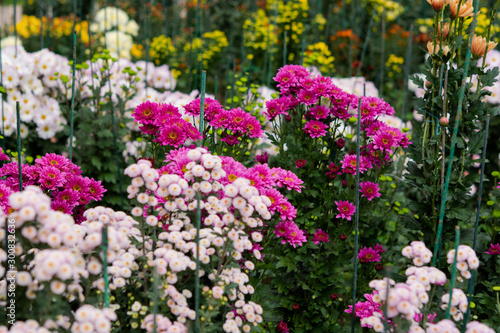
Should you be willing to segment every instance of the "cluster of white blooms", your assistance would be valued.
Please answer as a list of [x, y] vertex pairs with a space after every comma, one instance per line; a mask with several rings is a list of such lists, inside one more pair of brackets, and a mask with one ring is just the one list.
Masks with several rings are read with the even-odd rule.
[[[457, 260], [456, 267], [462, 276], [467, 279], [471, 279], [471, 274], [469, 269], [477, 269], [479, 266], [479, 261], [475, 252], [470, 246], [464, 245], [459, 245], [457, 253]], [[447, 258], [447, 264], [453, 264], [455, 257], [455, 249], [448, 251]]]
[[71, 328], [71, 332], [102, 333], [111, 331], [111, 322], [116, 320], [117, 317], [113, 310], [109, 309], [100, 309], [95, 307], [91, 305], [85, 304], [76, 310], [74, 315], [75, 321]]
[[402, 251], [402, 255], [410, 259], [413, 259], [413, 264], [416, 266], [422, 266], [431, 262], [432, 257], [432, 253], [425, 245], [422, 241], [412, 241], [409, 246], [404, 247]]
[[[403, 317], [410, 322], [409, 333], [429, 333], [446, 332], [457, 333], [459, 332], [452, 320], [443, 320], [437, 323], [428, 322], [425, 329], [420, 326], [423, 306], [430, 301], [427, 291], [431, 291], [432, 285], [444, 285], [448, 279], [442, 271], [434, 267], [422, 266], [431, 261], [432, 253], [422, 241], [415, 241], [402, 249], [403, 256], [413, 260], [414, 265], [407, 268], [405, 272], [407, 279], [405, 283], [395, 283], [392, 279], [374, 280], [368, 285], [375, 290], [371, 300], [376, 303], [385, 302], [387, 318]], [[454, 288], [452, 292], [451, 302], [449, 293], [445, 293], [441, 298], [441, 309], [447, 310], [450, 305], [450, 313], [455, 321], [462, 320], [468, 308], [468, 300], [463, 290]], [[460, 264], [462, 275], [469, 268], [476, 269], [479, 264], [476, 254], [469, 246], [459, 244], [457, 256], [457, 268]], [[384, 313], [375, 310], [371, 315], [361, 319], [362, 325], [370, 327], [377, 332], [384, 332]], [[485, 325], [477, 322], [467, 324], [467, 333], [478, 332], [494, 332]], [[453, 263], [456, 250], [451, 250], [448, 254], [448, 263]]]
[[126, 12], [119, 8], [115, 7], [105, 7], [98, 11], [94, 18], [94, 22], [90, 26], [90, 30], [94, 33], [102, 33], [101, 42], [110, 52], [113, 57], [118, 57], [130, 59], [130, 53], [133, 43], [133, 36], [137, 36], [139, 29], [139, 25], [132, 19], [130, 19]]
[[466, 329], [465, 333], [495, 333], [494, 330], [483, 324], [479, 322], [475, 321], [471, 322], [470, 322], [466, 325]]
[[407, 282], [413, 282], [415, 281], [423, 285], [428, 292], [431, 288], [431, 284], [438, 285], [444, 285], [447, 280], [446, 276], [443, 272], [438, 269], [434, 267], [430, 267], [426, 266], [420, 267], [411, 266], [404, 272], [408, 277]]
[[17, 128], [16, 111], [16, 102], [20, 103], [21, 130], [24, 137], [28, 135], [26, 124], [34, 123], [39, 137], [43, 139], [47, 139], [53, 136], [62, 129], [67, 120], [62, 115], [58, 102], [52, 96], [54, 91], [62, 91], [64, 85], [59, 75], [70, 75], [70, 67], [67, 59], [46, 49], [33, 53], [26, 52], [22, 47], [18, 47], [18, 54], [16, 59], [15, 52], [15, 47], [2, 48], [2, 63], [3, 85], [8, 95], [4, 101], [4, 118], [5, 136], [11, 136]]
[[156, 332], [154, 329], [154, 319], [155, 319], [153, 314], [148, 314], [145, 318], [140, 327], [145, 330], [149, 333], [157, 332], [158, 333], [187, 333], [188, 331], [186, 327], [181, 323], [177, 322], [173, 322], [165, 316], [161, 315], [156, 315]]
[[[46, 49], [33, 53], [26, 52], [22, 47], [18, 47], [18, 55], [16, 59], [14, 47], [7, 47], [2, 49], [2, 70], [4, 86], [7, 92], [6, 96], [2, 95], [4, 99], [4, 116], [3, 120], [5, 131], [4, 136], [10, 136], [15, 135], [17, 127], [16, 110], [16, 102], [20, 102], [21, 135], [24, 139], [29, 133], [29, 124], [35, 124], [37, 136], [42, 139], [49, 139], [62, 130], [68, 122], [62, 113], [59, 104], [71, 100], [71, 68], [69, 60]], [[87, 68], [76, 71], [75, 90], [91, 110], [94, 110], [93, 91], [100, 96], [96, 103], [107, 100], [107, 94], [111, 91], [112, 101], [117, 105], [120, 99], [125, 99], [125, 106], [127, 110], [132, 110], [145, 100], [153, 100], [159, 103], [166, 103], [175, 101], [174, 105], [180, 107], [194, 100], [198, 94], [196, 90], [189, 94], [174, 92], [176, 81], [167, 65], [157, 67], [152, 63], [141, 61], [134, 63], [126, 59], [121, 58], [109, 65], [109, 70], [105, 70], [105, 63], [101, 58], [94, 62], [86, 61]], [[135, 72], [139, 81], [131, 79], [130, 74], [123, 72], [127, 68]], [[138, 130], [137, 124], [133, 122], [127, 122], [130, 129]], [[69, 82], [63, 83], [62, 76], [69, 78]], [[131, 117], [131, 111], [125, 113], [125, 117]], [[184, 117], [185, 120], [192, 122], [192, 117]], [[149, 87], [146, 90], [146, 80]]]
[[[239, 178], [224, 186], [219, 181], [225, 174], [220, 157], [209, 154], [205, 148], [196, 148], [187, 153], [187, 163], [184, 167], [184, 175], [167, 174], [161, 175], [152, 166], [150, 161], [142, 160], [127, 167], [124, 173], [132, 178], [131, 185], [127, 187], [128, 198], [137, 200], [138, 205], [132, 209], [132, 215], [144, 219], [144, 223], [151, 227], [164, 227], [164, 231], [159, 232], [156, 247], [153, 251], [146, 254], [148, 267], [155, 267], [158, 275], [163, 277], [167, 283], [161, 296], [167, 300], [167, 304], [179, 323], [184, 323], [188, 319], [194, 320], [195, 312], [188, 307], [187, 299], [192, 295], [188, 290], [179, 291], [176, 287], [182, 272], [195, 270], [196, 248], [195, 238], [197, 231], [194, 225], [194, 215], [198, 208], [198, 197], [202, 216], [202, 227], [199, 231], [200, 240], [198, 254], [201, 265], [200, 276], [207, 276], [213, 285], [204, 287], [205, 295], [216, 300], [232, 301], [238, 309], [236, 315], [231, 312], [226, 317], [225, 327], [229, 333], [239, 327], [247, 332], [252, 325], [256, 325], [262, 321], [262, 308], [254, 303], [247, 303], [244, 296], [254, 294], [254, 287], [249, 284], [249, 278], [243, 269], [252, 270], [255, 266], [250, 260], [242, 261], [243, 268], [232, 267], [219, 270], [213, 267], [224, 258], [232, 258], [238, 263], [249, 252], [259, 259], [261, 253], [253, 251], [253, 242], [260, 242], [263, 236], [254, 230], [250, 238], [247, 231], [263, 226], [263, 220], [272, 218], [268, 208], [271, 204], [268, 197], [259, 195], [258, 191], [247, 179]], [[225, 291], [226, 286], [235, 283], [235, 287]], [[208, 272], [206, 266], [215, 261]], [[147, 325], [151, 325], [151, 319]]]
[[398, 316], [402, 316], [411, 321], [419, 312], [423, 304], [427, 303], [429, 299], [424, 287], [420, 283], [416, 282], [408, 284], [406, 283], [399, 283], [395, 284], [393, 280], [389, 279], [383, 280], [374, 280], [370, 282], [369, 286], [377, 291], [377, 294], [373, 296], [373, 301], [377, 303], [384, 301], [387, 303], [387, 315], [389, 319]]
[[429, 324], [425, 332], [428, 333], [445, 333], [443, 332], [450, 333], [458, 333], [460, 332], [452, 321], [448, 319], [444, 319], [435, 324]]
[[464, 292], [460, 289], [454, 288], [452, 292], [451, 303], [450, 302], [450, 294], [448, 293], [444, 294], [441, 299], [443, 303], [441, 306], [442, 309], [445, 310], [451, 305], [450, 313], [455, 321], [463, 319], [463, 314], [466, 313], [468, 306], [468, 301], [467, 297]]
[[39, 333], [50, 333], [49, 329], [43, 326], [40, 326], [40, 324], [34, 320], [28, 320], [24, 322], [22, 321], [16, 321], [15, 325], [11, 326], [10, 330], [5, 326], [0, 326], [0, 333], [24, 333], [28, 332]]
[[363, 96], [378, 97], [379, 93], [374, 83], [370, 81], [366, 81], [365, 77], [352, 77], [348, 78], [331, 78], [333, 84], [339, 87], [342, 87], [342, 90], [350, 94], [353, 94], [359, 97]]

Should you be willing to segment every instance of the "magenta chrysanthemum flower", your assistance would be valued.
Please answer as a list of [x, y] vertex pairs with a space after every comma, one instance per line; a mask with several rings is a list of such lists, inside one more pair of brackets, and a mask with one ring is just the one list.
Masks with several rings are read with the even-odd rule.
[[288, 243], [295, 248], [297, 245], [301, 246], [304, 242], [308, 241], [304, 231], [300, 230], [294, 222], [290, 221], [285, 222], [281, 222], [276, 226], [274, 231], [278, 238], [282, 238], [281, 243], [284, 244]]
[[72, 162], [70, 160], [63, 156], [52, 153], [49, 153], [44, 156], [35, 160], [35, 163], [44, 166], [53, 166], [58, 168], [63, 171], [65, 171], [66, 167]]
[[293, 172], [279, 168], [273, 169], [276, 173], [277, 185], [280, 187], [286, 186], [288, 190], [295, 190], [300, 193], [301, 191], [303, 181], [296, 176]]
[[391, 150], [392, 147], [395, 146], [396, 142], [394, 136], [390, 133], [386, 131], [382, 131], [384, 132], [380, 132], [373, 137], [374, 149], [381, 150]]
[[334, 179], [335, 179], [338, 174], [342, 174], [339, 172], [340, 168], [332, 162], [330, 162], [330, 164], [328, 167], [329, 171], [325, 173], [329, 178]]
[[298, 94], [297, 99], [298, 97], [299, 102], [309, 105], [315, 104], [318, 100], [317, 96], [315, 95], [313, 91], [305, 90], [301, 90]]
[[365, 182], [360, 183], [360, 188], [361, 186], [360, 192], [362, 192], [362, 196], [366, 197], [369, 201], [376, 197], [380, 197], [382, 193], [379, 193], [380, 189], [377, 183], [367, 181]]
[[0, 148], [0, 161], [10, 160], [9, 159], [9, 157], [4, 153], [2, 148]]
[[137, 106], [132, 114], [134, 118], [135, 122], [138, 122], [143, 125], [154, 123], [155, 120], [158, 115], [158, 105], [155, 103], [149, 101], [145, 101]]
[[185, 142], [186, 138], [186, 135], [182, 129], [174, 125], [168, 125], [161, 128], [160, 131], [159, 136], [156, 140], [162, 145], [169, 145], [175, 147], [177, 147]]
[[304, 167], [307, 161], [308, 160], [298, 159], [297, 159], [295, 163], [297, 168], [300, 168]]
[[[356, 174], [357, 164], [357, 159], [356, 154], [346, 154], [342, 162], [342, 171], [345, 173], [352, 174]], [[359, 169], [360, 173], [363, 173], [373, 166], [369, 158], [365, 156], [361, 155], [363, 156], [360, 156], [360, 162]]]
[[280, 204], [276, 206], [276, 209], [280, 215], [283, 221], [284, 220], [294, 220], [296, 217], [297, 212], [296, 208], [292, 205], [285, 199], [280, 203]]
[[88, 187], [88, 192], [91, 198], [92, 199], [97, 201], [101, 200], [104, 194], [107, 190], [101, 185], [101, 181], [95, 181], [94, 179], [90, 179]]
[[57, 194], [55, 198], [56, 201], [60, 201], [64, 202], [70, 206], [73, 207], [77, 205], [79, 196], [78, 192], [74, 191], [71, 189], [65, 189]]
[[265, 113], [269, 120], [271, 120], [271, 121], [276, 117], [281, 114], [285, 114], [286, 115], [288, 110], [290, 109], [290, 100], [286, 97], [282, 97], [280, 98], [271, 100], [266, 102], [266, 109]]
[[317, 229], [313, 237], [312, 241], [317, 245], [321, 242], [324, 243], [328, 243], [329, 241], [329, 235], [325, 232], [320, 229]]
[[270, 200], [272, 205], [268, 207], [268, 209], [272, 214], [276, 211], [278, 206], [285, 202], [286, 200], [281, 193], [277, 190], [273, 188], [269, 188], [262, 191], [261, 190], [261, 195], [267, 196]]
[[[355, 308], [355, 316], [361, 319], [368, 317], [373, 316], [375, 312], [377, 312], [382, 315], [383, 313], [382, 303], [377, 303], [373, 301], [373, 296], [378, 293], [374, 290], [373, 294], [364, 294], [365, 298], [369, 301], [361, 302], [357, 302]], [[349, 305], [345, 312], [352, 314], [352, 305]], [[372, 326], [366, 325], [361, 325], [368, 328]]]
[[303, 128], [306, 133], [310, 135], [311, 138], [316, 138], [324, 136], [326, 133], [326, 129], [329, 127], [323, 123], [322, 122], [317, 120], [307, 122], [304, 128]]
[[326, 119], [328, 116], [330, 112], [329, 108], [323, 105], [316, 105], [309, 110], [306, 115], [309, 119], [313, 119], [317, 120], [322, 119]]
[[51, 204], [51, 208], [56, 211], [59, 211], [66, 214], [71, 214], [72, 212], [72, 208], [67, 202], [63, 201], [52, 201]]
[[[204, 119], [209, 122], [212, 121], [216, 114], [217, 114], [223, 110], [222, 106], [220, 105], [218, 101], [210, 98], [206, 97], [204, 107]], [[184, 111], [185, 109], [186, 114], [194, 116], [199, 116], [201, 111], [200, 109], [201, 103], [201, 98], [197, 98], [197, 99], [191, 102], [184, 106]]]
[[284, 321], [280, 321], [280, 322], [277, 326], [276, 328], [278, 332], [285, 333], [289, 333], [289, 329], [287, 325]]
[[352, 204], [347, 201], [336, 201], [335, 203], [339, 212], [339, 214], [335, 217], [338, 218], [345, 218], [350, 221], [351, 220], [351, 216], [355, 213], [356, 209], [356, 207]]
[[500, 244], [498, 243], [496, 244], [490, 244], [489, 250], [485, 252], [486, 254], [495, 255], [500, 255]]
[[265, 152], [261, 155], [257, 155], [255, 158], [256, 161], [261, 164], [265, 164], [268, 163], [269, 159], [269, 154], [266, 152]]
[[380, 253], [374, 249], [370, 247], [371, 248], [364, 247], [364, 248], [359, 250], [358, 254], [358, 258], [360, 262], [360, 263], [377, 262], [381, 260]]

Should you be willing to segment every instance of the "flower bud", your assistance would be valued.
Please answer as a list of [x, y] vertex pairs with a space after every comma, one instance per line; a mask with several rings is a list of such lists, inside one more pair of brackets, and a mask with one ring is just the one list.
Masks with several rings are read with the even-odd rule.
[[445, 23], [443, 26], [441, 21], [440, 23], [439, 21], [438, 28], [438, 37], [439, 39], [443, 39], [447, 37], [449, 35], [450, 29], [450, 25], [449, 23]]
[[345, 241], [347, 237], [345, 234], [341, 234], [340, 239], [343, 241]]
[[285, 117], [285, 119], [288, 123], [289, 122], [291, 121], [291, 117], [288, 113]]
[[342, 149], [345, 145], [345, 140], [344, 140], [340, 138], [340, 140], [339, 138], [336, 142], [338, 148]]
[[334, 293], [335, 294], [331, 294], [331, 296], [330, 296], [332, 300], [336, 300], [338, 297], [338, 295]]
[[486, 53], [490, 51], [496, 47], [497, 43], [493, 42], [489, 42], [487, 46], [486, 42], [486, 38], [480, 36], [474, 35], [472, 41], [471, 47], [471, 51], [474, 56], [478, 58], [483, 56]]
[[439, 124], [444, 127], [448, 126], [449, 124], [449, 119], [445, 117], [441, 117], [443, 118], [440, 118]]
[[432, 7], [436, 12], [440, 12], [443, 9], [445, 1], [443, 0], [427, 0], [427, 1]]
[[300, 304], [295, 303], [292, 305], [292, 309], [294, 310], [298, 310], [300, 306], [298, 305]]

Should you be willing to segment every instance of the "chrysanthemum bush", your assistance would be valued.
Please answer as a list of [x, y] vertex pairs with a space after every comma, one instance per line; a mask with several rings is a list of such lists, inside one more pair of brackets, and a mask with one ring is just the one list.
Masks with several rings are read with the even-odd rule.
[[[261, 163], [288, 168], [303, 182], [301, 190], [285, 194], [297, 210], [294, 220], [311, 240], [302, 242], [302, 247], [264, 248], [264, 253], [269, 255], [269, 261], [265, 261], [262, 282], [265, 293], [262, 303], [273, 308], [273, 316], [284, 320], [277, 329], [282, 332], [286, 331], [285, 327], [295, 332], [318, 331], [336, 331], [350, 319], [342, 313], [346, 305], [353, 274], [346, 272], [345, 266], [351, 267], [354, 255], [353, 232], [355, 211], [356, 135], [360, 136], [360, 208], [361, 236], [358, 257], [362, 266], [360, 279], [370, 279], [383, 267], [382, 258], [385, 254], [387, 239], [380, 238], [372, 226], [381, 223], [376, 216], [386, 214], [386, 218], [391, 215], [391, 207], [386, 207], [393, 199], [394, 188], [389, 191], [389, 184], [379, 181], [380, 177], [392, 172], [392, 165], [395, 160], [403, 161], [400, 148], [410, 145], [408, 133], [384, 123], [381, 118], [391, 119], [395, 112], [390, 105], [378, 97], [358, 97], [344, 91], [327, 77], [311, 75], [303, 66], [287, 65], [279, 70], [275, 79], [281, 95], [266, 103], [266, 115], [273, 129], [266, 133], [279, 152], [276, 158], [257, 157]], [[356, 134], [357, 112], [360, 104], [361, 132]], [[294, 303], [300, 306], [293, 308]]]
[[[360, 319], [362, 327], [367, 327], [376, 332], [391, 332], [395, 331], [410, 332], [451, 332], [456, 333], [461, 332], [464, 316], [468, 310], [468, 300], [466, 294], [462, 289], [467, 287], [467, 283], [462, 283], [471, 278], [471, 270], [477, 270], [479, 266], [479, 261], [474, 250], [468, 245], [459, 245], [456, 254], [454, 248], [447, 253], [447, 264], [453, 264], [456, 256], [457, 260], [456, 266], [461, 275], [456, 277], [456, 283], [463, 288], [453, 288], [450, 295], [449, 281], [445, 273], [436, 267], [427, 266], [431, 261], [432, 253], [422, 241], [414, 241], [402, 249], [402, 255], [412, 260], [413, 266], [409, 266], [404, 272], [407, 281], [396, 283], [393, 279], [387, 278], [372, 280], [369, 284], [370, 288], [374, 289], [371, 294], [364, 294], [367, 301], [355, 303], [355, 316]], [[493, 329], [477, 321], [469, 321], [465, 327], [465, 332], [470, 333], [475, 332], [494, 333]], [[352, 314], [352, 306], [345, 311]]]
[[[125, 59], [113, 59], [107, 51], [94, 55], [93, 59], [76, 65], [73, 155], [74, 160], [88, 176], [102, 180], [109, 192], [105, 202], [116, 205], [120, 203], [117, 163], [115, 158], [108, 158], [115, 155], [112, 112], [114, 117], [114, 128], [116, 139], [116, 154], [124, 167], [123, 157], [136, 159], [145, 148], [144, 142], [138, 142], [138, 127], [133, 125], [131, 113], [136, 106], [147, 99], [157, 102], [172, 102], [179, 108], [196, 98], [197, 90], [190, 95], [172, 91], [177, 84], [167, 65], [156, 67], [151, 63], [141, 62], [133, 63]], [[72, 79], [71, 65], [67, 59], [46, 49], [33, 53], [26, 52], [19, 45], [17, 59], [15, 47], [2, 48], [2, 70], [6, 92], [3, 96], [4, 117], [3, 122], [8, 154], [17, 150], [15, 138], [17, 134], [16, 102], [20, 102], [21, 130], [23, 156], [29, 162], [46, 152], [67, 153], [69, 142], [71, 111]]]

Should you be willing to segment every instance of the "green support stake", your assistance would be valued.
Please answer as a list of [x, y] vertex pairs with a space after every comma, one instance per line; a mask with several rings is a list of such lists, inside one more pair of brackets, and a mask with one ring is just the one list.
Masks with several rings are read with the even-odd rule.
[[216, 100], [217, 98], [217, 87], [218, 77], [219, 76], [215, 75], [214, 80], [214, 94]]
[[103, 261], [104, 283], [104, 304], [105, 308], [109, 308], [109, 285], [107, 268], [108, 266], [107, 252], [108, 250], [108, 233], [107, 226], [104, 226], [102, 230], [102, 243]]
[[[354, 15], [355, 11], [354, 0], [351, 0], [351, 11], [350, 16], [351, 34], [349, 46], [349, 66], [348, 77], [352, 76], [353, 63], [354, 43], [353, 33], [354, 35], [354, 23], [355, 17]], [[345, 0], [343, 0], [343, 5], [345, 5]]]
[[14, 0], [14, 26], [15, 44], [15, 58], [17, 58], [18, 50], [18, 41], [17, 24], [17, 0]]
[[232, 80], [231, 97], [231, 110], [233, 107], [234, 99], [235, 87], [236, 69], [236, 59], [233, 59], [233, 76]]
[[[197, 193], [197, 200], [196, 223], [196, 236], [195, 240], [196, 244], [196, 259], [195, 282], [195, 310], [196, 314], [195, 325], [195, 332], [198, 333], [200, 332], [200, 317], [199, 313], [200, 309], [200, 282], [199, 269], [200, 265], [199, 256], [199, 247], [200, 237], [199, 233], [201, 226], [201, 211], [200, 202], [201, 198], [199, 193]], [[203, 135], [204, 129], [204, 112], [206, 80], [206, 72], [202, 70], [201, 77], [201, 89], [200, 112], [200, 119], [199, 130]], [[198, 147], [202, 146], [203, 139], [200, 139], [197, 144]]]
[[[5, 154], [5, 138], [4, 109], [4, 94], [0, 93], [1, 102], [2, 114], [2, 147]], [[0, 84], [3, 88], [3, 78], [2, 59], [2, 52], [1, 43], [0, 46]], [[0, 26], [0, 39], [2, 35], [2, 31]]]
[[386, 20], [386, 16], [385, 7], [382, 14], [381, 29], [381, 45], [380, 66], [380, 76], [379, 97], [381, 98], [383, 97], [384, 79], [385, 56], [385, 40]]
[[17, 144], [18, 160], [19, 180], [19, 191], [23, 191], [22, 174], [22, 170], [21, 155], [22, 151], [21, 147], [21, 132], [20, 128], [21, 124], [20, 119], [20, 105], [18, 100], [16, 103], [16, 107], [17, 127]]
[[[486, 155], [488, 136], [490, 121], [490, 113], [487, 116], [484, 132], [485, 131], [484, 135], [482, 157], [481, 166], [481, 170], [479, 186], [478, 193], [478, 200], [475, 223], [473, 243], [472, 248], [475, 252], [476, 249], [478, 229], [479, 225], [480, 214], [482, 199], [482, 194], [484, 178], [484, 174]], [[466, 325], [467, 325], [470, 313], [470, 306], [474, 292], [477, 273], [477, 270], [473, 270], [472, 277], [469, 281], [468, 286], [468, 307], [464, 317], [464, 322], [462, 330], [462, 333], [465, 333]]]
[[[200, 104], [200, 117], [199, 130], [202, 135], [203, 135], [204, 131], [204, 110], [205, 100], [206, 80], [206, 71], [202, 71], [201, 74], [201, 85], [200, 89], [201, 93]], [[197, 144], [199, 147], [202, 146], [202, 138]]]
[[374, 20], [374, 16], [372, 15], [368, 24], [365, 40], [363, 46], [359, 65], [356, 72], [356, 77], [358, 77], [361, 75], [361, 71], [364, 63], [364, 61], [369, 43], [371, 37], [372, 27]]
[[284, 38], [283, 45], [284, 43], [283, 50], [283, 66], [285, 66], [287, 62], [287, 32], [285, 29], [284, 34]]
[[[459, 92], [459, 98], [452, 138], [449, 159], [447, 169], [446, 178], [442, 195], [438, 226], [436, 236], [432, 261], [431, 266], [435, 267], [437, 255], [441, 239], [442, 233], [445, 209], [451, 174], [454, 156], [455, 147], [458, 134], [459, 123], [462, 116], [463, 102], [466, 84], [466, 80], [470, 63], [472, 39], [474, 34], [470, 34], [467, 50], [465, 66], [462, 78], [462, 83]], [[475, 0], [474, 11], [474, 18], [471, 24], [471, 31], [474, 31], [477, 23], [477, 14], [479, 5], [477, 0]]]
[[361, 105], [362, 99], [359, 97], [358, 106], [357, 131], [357, 136], [356, 141], [357, 145], [356, 158], [356, 183], [355, 187], [356, 197], [355, 229], [355, 242], [353, 263], [354, 265], [353, 282], [352, 315], [353, 315], [351, 323], [351, 333], [354, 333], [356, 317], [355, 316], [356, 294], [357, 283], [358, 249], [358, 235], [360, 207], [359, 206], [359, 187], [360, 179], [359, 175], [360, 153], [360, 143], [361, 121]]
[[455, 230], [455, 253], [454, 260], [452, 268], [452, 272], [450, 284], [449, 300], [445, 318], [448, 319], [450, 318], [451, 302], [453, 293], [453, 289], [455, 284], [456, 276], [456, 270], [457, 258], [458, 248], [460, 240], [460, 227], [456, 225]]
[[224, 107], [228, 106], [227, 105], [227, 102], [228, 88], [227, 88], [229, 84], [229, 77], [230, 63], [230, 59], [228, 56], [227, 60], [226, 75], [226, 81], [224, 93]]
[[70, 162], [72, 159], [73, 140], [74, 118], [74, 105], [75, 85], [75, 81], [76, 75], [75, 71], [76, 57], [76, 33], [77, 32], [73, 31], [73, 50], [72, 71], [72, 91], [71, 100], [70, 121], [70, 127], [69, 148], [69, 156]]
[[153, 333], [157, 333], [157, 325], [158, 305], [158, 279], [157, 268], [155, 265], [153, 268], [153, 316], [154, 314], [153, 321]]
[[404, 95], [403, 102], [401, 119], [405, 122], [408, 108], [409, 104], [408, 99], [409, 94], [408, 91], [408, 81], [410, 73], [411, 67], [412, 44], [413, 42], [413, 22], [410, 26], [408, 39], [407, 46], [407, 53], [405, 61], [404, 76], [404, 87], [403, 91]]

